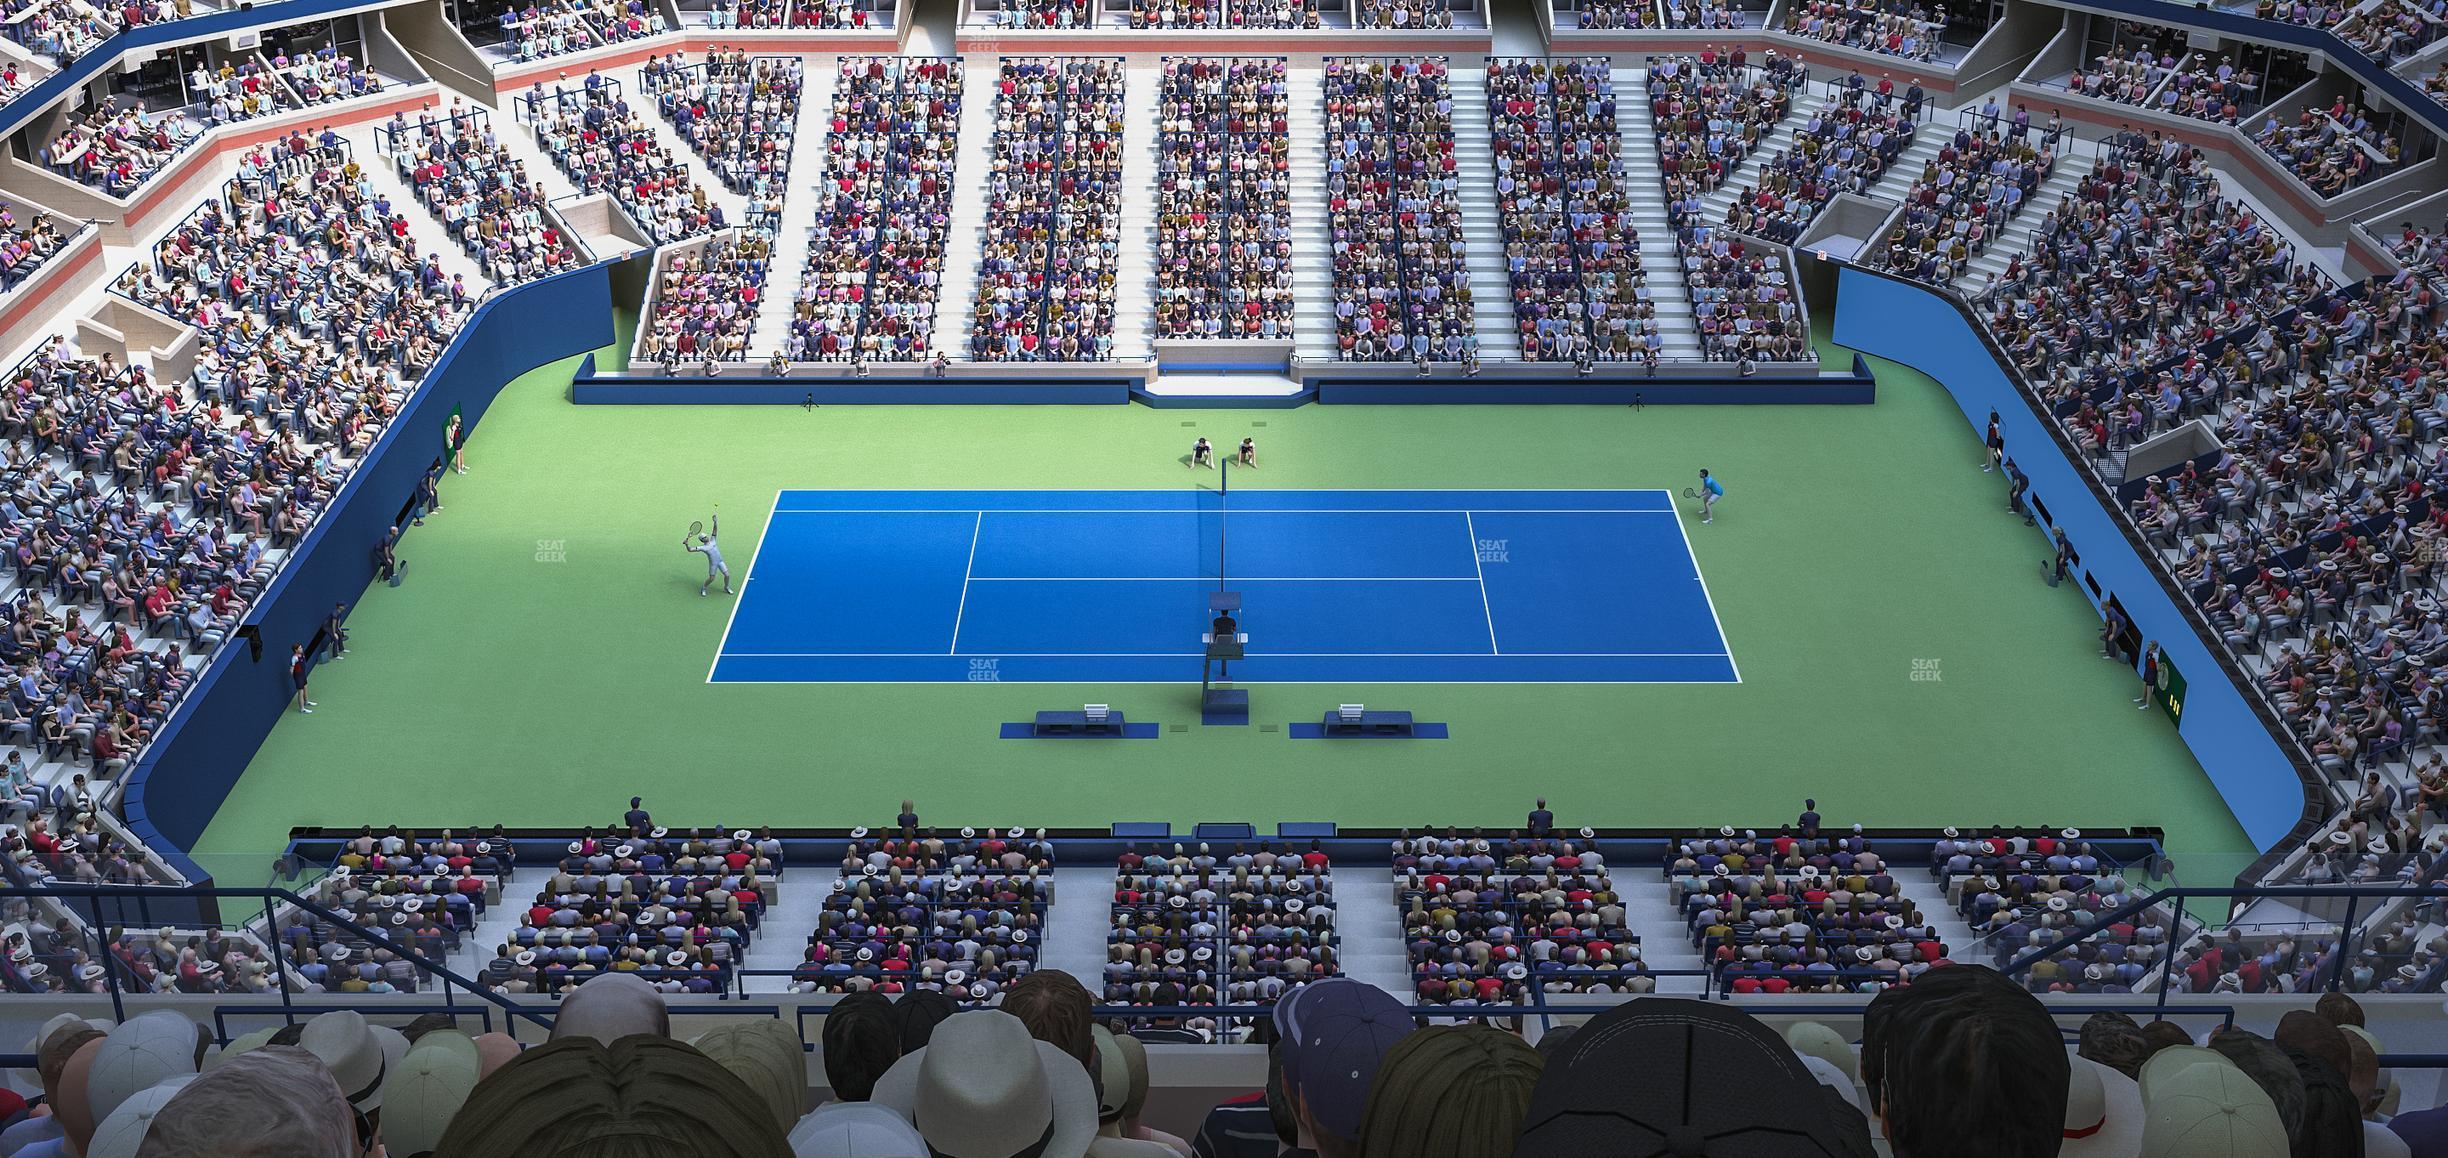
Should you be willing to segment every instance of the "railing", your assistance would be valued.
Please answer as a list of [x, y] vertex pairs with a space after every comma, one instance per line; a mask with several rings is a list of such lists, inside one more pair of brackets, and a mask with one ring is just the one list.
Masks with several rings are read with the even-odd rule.
[[[2098, 914], [2090, 926], [2070, 932], [2005, 964], [2001, 970], [2011, 976], [2024, 976], [2035, 965], [2107, 932], [2116, 922], [2143, 915], [2164, 904], [2182, 912], [2184, 902], [2193, 899], [2227, 900], [2235, 913], [2243, 908], [2232, 903], [2241, 900], [2344, 900], [2344, 915], [2335, 923], [2341, 934], [2317, 980], [2324, 991], [2337, 992], [2343, 980], [2344, 963], [2353, 956], [2348, 950], [2358, 931], [2356, 916], [2365, 903], [2376, 900], [2393, 902], [2448, 899], [2448, 887], [2435, 880], [2411, 885], [2303, 885], [2238, 888], [2175, 887], [2154, 892]], [[2174, 955], [2182, 946], [2171, 939], [2168, 958], [2161, 963], [2162, 978], [2157, 990], [2155, 1008], [2165, 1009], [2172, 985], [2166, 971], [2174, 969]]]
[[[102, 902], [109, 900], [161, 904], [176, 899], [210, 903], [215, 909], [224, 901], [252, 900], [261, 906], [266, 928], [278, 929], [272, 911], [275, 902], [286, 904], [340, 930], [366, 946], [388, 950], [411, 965], [421, 977], [440, 981], [444, 1009], [456, 1012], [460, 1007], [462, 990], [477, 1003], [501, 1009], [504, 1015], [549, 1027], [550, 1019], [503, 997], [416, 953], [413, 946], [404, 945], [297, 893], [281, 889], [114, 886], [60, 884], [48, 888], [0, 887], [0, 898], [43, 896], [89, 918], [88, 931], [111, 928], [115, 923], [103, 920]], [[126, 991], [118, 968], [105, 968], [103, 977], [116, 1019], [124, 1020]], [[282, 1015], [292, 1021], [298, 1016], [293, 988], [286, 968], [274, 970]]]

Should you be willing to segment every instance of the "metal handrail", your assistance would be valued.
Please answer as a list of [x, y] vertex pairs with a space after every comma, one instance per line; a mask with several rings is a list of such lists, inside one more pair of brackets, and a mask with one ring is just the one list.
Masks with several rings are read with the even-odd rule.
[[[504, 1011], [504, 1015], [548, 1027], [550, 1019], [510, 1001], [422, 955], [418, 950], [288, 889], [58, 884], [41, 889], [12, 886], [0, 887], [0, 896], [46, 896], [63, 904], [82, 898], [91, 919], [88, 931], [111, 928], [101, 915], [102, 900], [142, 900], [150, 903], [184, 896], [202, 904], [228, 899], [254, 899], [263, 903], [266, 928], [278, 934], [270, 915], [273, 902], [282, 902], [408, 961], [417, 971], [443, 980], [445, 1005], [455, 1010], [455, 986]], [[115, 1019], [125, 1020], [124, 992], [116, 970], [104, 970]], [[283, 1011], [294, 1019], [295, 1003], [285, 962], [276, 970]]]

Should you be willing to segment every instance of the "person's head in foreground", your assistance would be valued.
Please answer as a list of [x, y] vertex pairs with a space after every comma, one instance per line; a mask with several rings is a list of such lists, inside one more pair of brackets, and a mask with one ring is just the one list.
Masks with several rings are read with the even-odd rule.
[[2146, 1116], [2141, 1151], [2142, 1158], [2287, 1158], [2291, 1154], [2287, 1128], [2276, 1105], [2260, 1084], [2220, 1051], [2192, 1046], [2171, 1046], [2154, 1054], [2143, 1066], [2139, 1083]]
[[1723, 1004], [1646, 996], [1609, 1009], [1592, 1018], [1549, 1056], [1533, 1090], [1514, 1149], [1515, 1158], [1598, 1155], [1614, 1158], [1870, 1158], [1874, 1153], [1866, 1124], [1837, 1090], [1823, 1086], [1788, 1043], [1746, 1013]]
[[1412, 1017], [1395, 998], [1374, 986], [1342, 977], [1300, 986], [1278, 1002], [1272, 1017], [1278, 1034], [1285, 1096], [1296, 1122], [1301, 1145], [1323, 1158], [1355, 1158], [1362, 1153], [1360, 1142], [1372, 1086], [1386, 1053], [1416, 1029]]
[[875, 1083], [902, 1055], [898, 1030], [894, 1024], [892, 1002], [883, 995], [870, 992], [846, 994], [828, 1010], [822, 1024], [822, 1061], [834, 1100], [854, 1102], [869, 1100]]
[[365, 1152], [357, 1116], [324, 1063], [303, 1048], [267, 1045], [227, 1060], [188, 1083], [157, 1111], [137, 1153], [138, 1158], [357, 1158]]
[[648, 1034], [634, 1034], [606, 1043], [590, 1035], [568, 1035], [528, 1050], [479, 1083], [454, 1116], [435, 1149], [436, 1158], [790, 1158], [791, 1152], [771, 1105], [723, 1065], [689, 1045]]
[[1544, 1065], [1541, 1055], [1516, 1035], [1481, 1023], [1436, 1027], [1408, 1034], [1385, 1054], [1370, 1092], [1361, 1137], [1363, 1158], [1505, 1158], [1512, 1153], [1520, 1122]]
[[2065, 1124], [2070, 1064], [2059, 1034], [2044, 1005], [2018, 983], [1987, 967], [1957, 964], [1928, 971], [1911, 984], [1881, 991], [1864, 1013], [1862, 1071], [1871, 1113], [1880, 1119], [1895, 1158], [1932, 1158], [1961, 1153], [1968, 1139], [1979, 1139], [1983, 1158], [2047, 1158], [2058, 1153]]
[[876, 1082], [872, 1102], [908, 1117], [933, 1153], [961, 1158], [1083, 1158], [1098, 1132], [1098, 1104], [1090, 1077], [1077, 1060], [1056, 1046], [1035, 1040], [1020, 1019], [997, 1010], [976, 1010], [955, 1015], [937, 1026], [927, 1046], [905, 1056]]

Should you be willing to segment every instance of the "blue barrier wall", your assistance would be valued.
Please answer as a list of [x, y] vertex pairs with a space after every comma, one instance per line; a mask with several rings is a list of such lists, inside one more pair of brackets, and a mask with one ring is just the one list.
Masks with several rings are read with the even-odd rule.
[[[288, 661], [291, 645], [312, 643], [333, 603], [354, 603], [374, 579], [373, 552], [412, 497], [422, 475], [439, 457], [448, 419], [456, 409], [472, 433], [495, 395], [517, 374], [607, 345], [614, 339], [609, 267], [598, 265], [502, 291], [481, 304], [299, 545], [247, 616], [263, 640], [259, 659], [240, 641], [218, 652], [129, 774], [123, 812], [131, 831], [193, 880], [204, 872], [186, 856], [291, 700]], [[366, 766], [333, 771], [343, 775], [382, 775], [379, 753], [369, 752]], [[413, 553], [412, 537], [403, 540], [401, 556]]]
[[1955, 304], [1928, 289], [1847, 268], [1840, 273], [1834, 333], [1836, 343], [1917, 368], [1945, 386], [1977, 434], [1993, 408], [2000, 416], [2007, 453], [2031, 480], [2031, 492], [2080, 555], [2080, 571], [2098, 584], [2097, 595], [2080, 578], [2073, 581], [2095, 605], [2112, 594], [2146, 639], [2157, 643], [2189, 683], [2178, 730], [2249, 838], [2263, 851], [2285, 839], [2304, 809], [2304, 786], [2286, 750], [2269, 732], [2239, 689], [2225, 677], [2208, 646], [2131, 545], [2083, 472], [2067, 460], [2015, 383]]

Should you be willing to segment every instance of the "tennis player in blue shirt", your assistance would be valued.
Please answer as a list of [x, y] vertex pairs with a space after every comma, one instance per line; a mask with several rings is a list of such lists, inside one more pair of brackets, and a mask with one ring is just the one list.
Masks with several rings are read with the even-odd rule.
[[1705, 468], [1699, 472], [1700, 478], [1700, 495], [1703, 505], [1703, 524], [1713, 522], [1713, 505], [1725, 495], [1722, 486]]

